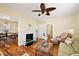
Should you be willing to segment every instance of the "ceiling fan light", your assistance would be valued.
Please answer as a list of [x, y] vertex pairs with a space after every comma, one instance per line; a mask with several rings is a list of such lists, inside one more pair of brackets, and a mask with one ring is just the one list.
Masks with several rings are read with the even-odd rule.
[[42, 15], [40, 14], [39, 12], [38, 16]]

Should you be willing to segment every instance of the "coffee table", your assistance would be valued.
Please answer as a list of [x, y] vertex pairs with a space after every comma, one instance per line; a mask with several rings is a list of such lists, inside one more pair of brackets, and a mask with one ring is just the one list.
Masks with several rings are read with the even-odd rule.
[[51, 54], [50, 55], [51, 51], [52, 47], [53, 49], [53, 44], [51, 43], [47, 43], [47, 46], [42, 46], [37, 49], [37, 55], [42, 56], [50, 56]]
[[[41, 40], [41, 39], [35, 43], [31, 46], [28, 48], [31, 48], [33, 53], [37, 56], [50, 56], [51, 50], [53, 47], [53, 43], [49, 43], [45, 40]], [[42, 46], [44, 45], [41, 45], [45, 43], [47, 43], [47, 46]]]

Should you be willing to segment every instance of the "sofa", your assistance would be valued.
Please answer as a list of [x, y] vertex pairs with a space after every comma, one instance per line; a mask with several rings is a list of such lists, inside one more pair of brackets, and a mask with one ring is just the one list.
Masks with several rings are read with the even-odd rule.
[[63, 42], [60, 42], [58, 54], [58, 56], [71, 56], [75, 55], [79, 56], [79, 35], [73, 35], [72, 38], [73, 41], [72, 44], [67, 44]]

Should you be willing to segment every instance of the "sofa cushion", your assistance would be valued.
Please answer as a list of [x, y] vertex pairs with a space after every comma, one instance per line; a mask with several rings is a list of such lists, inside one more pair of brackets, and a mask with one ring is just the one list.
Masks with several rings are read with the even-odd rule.
[[67, 56], [71, 55], [75, 53], [71, 45], [67, 45], [67, 44], [61, 42], [59, 46], [59, 50], [58, 55], [63, 56]]
[[79, 35], [75, 35], [72, 37], [74, 41], [73, 42], [72, 47], [73, 47], [75, 52], [78, 53], [79, 53]]

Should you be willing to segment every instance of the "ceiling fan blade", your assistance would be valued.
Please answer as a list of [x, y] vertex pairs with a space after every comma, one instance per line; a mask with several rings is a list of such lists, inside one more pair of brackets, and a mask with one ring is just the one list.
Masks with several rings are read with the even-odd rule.
[[32, 10], [32, 12], [41, 12], [41, 10]]
[[41, 10], [45, 10], [46, 8], [44, 3], [41, 3], [40, 6]]
[[41, 12], [42, 14], [45, 13], [46, 8], [44, 3], [41, 3], [40, 6]]
[[52, 11], [56, 9], [56, 7], [50, 7], [45, 10], [47, 11]]

